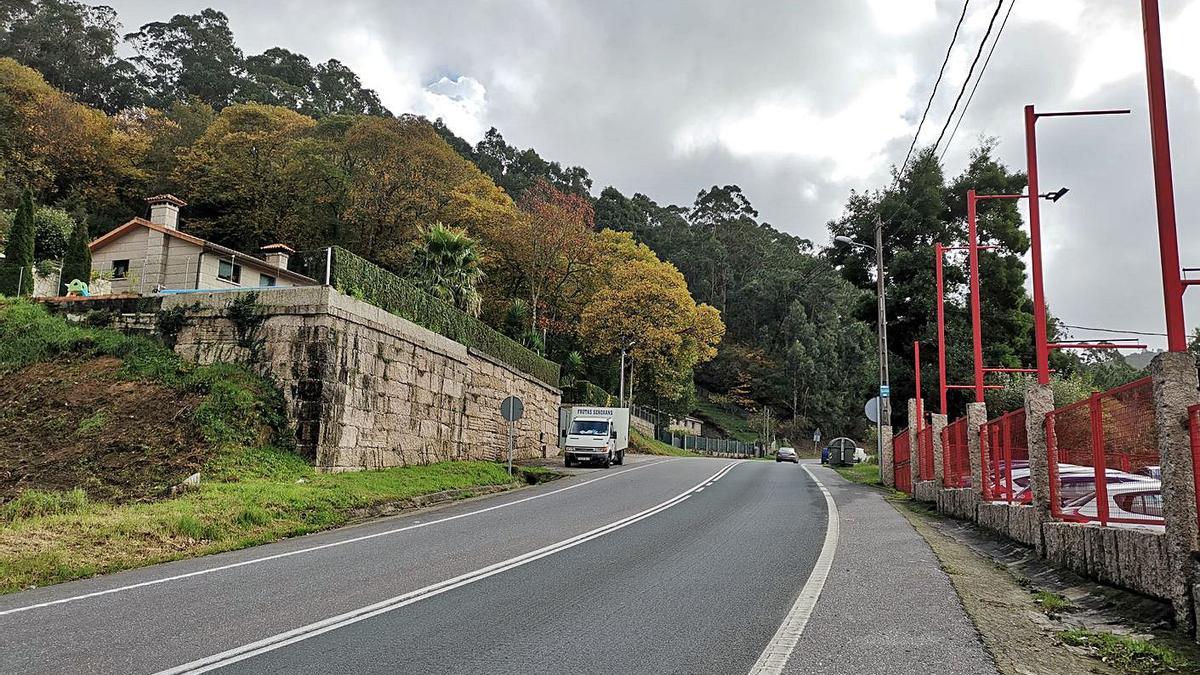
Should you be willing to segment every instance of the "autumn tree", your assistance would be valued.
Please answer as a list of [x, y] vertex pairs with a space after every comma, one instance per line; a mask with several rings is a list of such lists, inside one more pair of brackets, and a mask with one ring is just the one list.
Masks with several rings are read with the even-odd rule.
[[685, 280], [672, 265], [656, 260], [632, 260], [616, 266], [606, 287], [592, 297], [578, 327], [578, 333], [587, 350], [594, 355], [612, 355], [625, 350], [635, 388], [640, 374], [642, 391], [652, 396], [671, 399], [681, 396], [681, 388], [691, 384], [691, 368], [714, 357], [725, 328], [717, 311], [709, 305], [698, 305], [688, 292]]

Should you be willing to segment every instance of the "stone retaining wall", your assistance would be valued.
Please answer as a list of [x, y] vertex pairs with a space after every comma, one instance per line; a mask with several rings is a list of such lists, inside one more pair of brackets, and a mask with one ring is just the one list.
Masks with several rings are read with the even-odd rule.
[[199, 362], [232, 361], [246, 363], [274, 379], [283, 391], [290, 423], [294, 424], [297, 448], [321, 468], [333, 472], [461, 459], [501, 459], [506, 453], [506, 426], [498, 411], [501, 400], [512, 394], [524, 399], [524, 416], [516, 425], [515, 458], [532, 458], [557, 454], [557, 416], [561, 390], [408, 321], [324, 286], [265, 290], [257, 295], [257, 308], [265, 319], [260, 325], [234, 325], [228, 308], [243, 293], [192, 293], [164, 297], [163, 309], [195, 305], [190, 323], [179, 333], [176, 352]]

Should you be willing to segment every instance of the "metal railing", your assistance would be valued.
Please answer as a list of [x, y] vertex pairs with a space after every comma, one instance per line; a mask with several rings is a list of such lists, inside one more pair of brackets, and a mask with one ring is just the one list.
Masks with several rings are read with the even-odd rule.
[[1093, 393], [1088, 399], [1051, 411], [1046, 417], [1051, 512], [1056, 519], [1079, 522], [1097, 522], [1101, 525], [1118, 524], [1163, 526], [1161, 480], [1151, 377], [1146, 377], [1106, 391]]
[[656, 435], [657, 440], [677, 448], [703, 454], [727, 454], [760, 457], [766, 456], [766, 452], [760, 445], [741, 442], [731, 439], [722, 439], [691, 435], [674, 432], [664, 428], [656, 428]]
[[1025, 413], [1022, 408], [1005, 414], [984, 424], [981, 430], [981, 463], [983, 478], [982, 485], [983, 499], [991, 501], [1001, 501], [1009, 503], [1028, 503], [1032, 501], [1032, 493], [1029, 487], [1029, 457]]
[[943, 454], [943, 486], [949, 488], [960, 488], [971, 487], [973, 483], [972, 477], [968, 433], [968, 419], [964, 417], [946, 426], [942, 432]]
[[933, 427], [925, 423], [917, 433], [917, 444], [918, 472], [919, 480], [924, 481], [934, 480], [935, 472], [933, 437]]

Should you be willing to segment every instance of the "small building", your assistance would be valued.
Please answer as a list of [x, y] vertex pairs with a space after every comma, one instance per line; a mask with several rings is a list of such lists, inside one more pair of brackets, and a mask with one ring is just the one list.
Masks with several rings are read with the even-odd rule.
[[150, 208], [150, 219], [134, 218], [90, 243], [93, 275], [111, 280], [111, 292], [117, 294], [149, 294], [165, 290], [224, 290], [240, 288], [318, 285], [315, 280], [287, 269], [289, 255], [295, 251], [283, 244], [273, 244], [262, 248], [262, 258], [237, 251], [180, 231], [178, 225], [180, 209], [187, 204], [175, 196], [167, 194], [146, 198]]

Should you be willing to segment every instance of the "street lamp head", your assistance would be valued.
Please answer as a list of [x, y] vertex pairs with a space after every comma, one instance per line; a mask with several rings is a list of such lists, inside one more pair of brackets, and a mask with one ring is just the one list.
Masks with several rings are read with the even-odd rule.
[[1050, 193], [1044, 195], [1044, 198], [1052, 202], [1056, 202], [1064, 196], [1070, 189], [1065, 186], [1054, 192]]
[[857, 242], [847, 236], [842, 235], [838, 235], [834, 237], [834, 241], [851, 245], [855, 245]]

